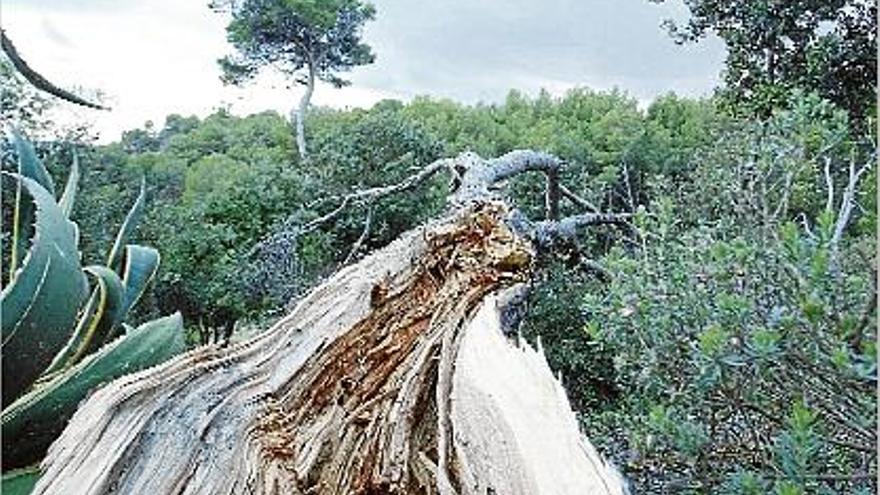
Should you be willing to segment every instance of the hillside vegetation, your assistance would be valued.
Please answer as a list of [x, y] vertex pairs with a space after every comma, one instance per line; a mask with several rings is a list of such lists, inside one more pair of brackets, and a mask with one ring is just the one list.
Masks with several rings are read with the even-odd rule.
[[[851, 122], [846, 113], [811, 93], [796, 92], [767, 119], [736, 118], [715, 99], [689, 99], [667, 94], [643, 108], [625, 93], [577, 89], [559, 97], [510, 93], [502, 104], [468, 106], [445, 100], [384, 101], [367, 110], [312, 109], [306, 131], [310, 156], [300, 160], [289, 122], [273, 111], [239, 118], [221, 110], [203, 119], [173, 115], [162, 125], [128, 131], [119, 142], [104, 146], [78, 145], [82, 182], [73, 217], [79, 222], [84, 259], [100, 259], [145, 176], [149, 201], [136, 238], [163, 253], [155, 285], [134, 313], [142, 320], [181, 311], [192, 342], [243, 336], [278, 316], [309, 288], [344, 264], [384, 245], [442, 211], [449, 183], [433, 178], [417, 193], [386, 198], [368, 209], [349, 209], [324, 228], [299, 236], [294, 229], [334, 209], [339, 197], [354, 190], [397, 182], [433, 160], [469, 150], [491, 158], [522, 147], [547, 151], [564, 160], [563, 178], [577, 198], [602, 210], [634, 212], [633, 229], [602, 228], [583, 238], [565, 255], [542, 260], [541, 276], [522, 331], [531, 342], [540, 339], [591, 439], [633, 481], [636, 492], [755, 493], [873, 493], [876, 488], [876, 310], [875, 306], [876, 144], [866, 122]], [[525, 212], [540, 212], [543, 178], [524, 176], [511, 185]], [[57, 182], [65, 177], [71, 146], [43, 146], [42, 152]]]

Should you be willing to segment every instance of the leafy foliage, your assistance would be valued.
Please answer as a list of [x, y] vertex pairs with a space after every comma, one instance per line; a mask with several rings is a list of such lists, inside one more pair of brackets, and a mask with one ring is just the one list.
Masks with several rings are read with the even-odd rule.
[[861, 0], [819, 0], [796, 2], [733, 0], [686, 0], [691, 16], [684, 27], [669, 23], [670, 31], [678, 42], [695, 42], [711, 31], [725, 41], [728, 51], [724, 75], [725, 91], [740, 109], [750, 108], [765, 116], [785, 101], [790, 91], [797, 88], [816, 93], [846, 110], [858, 121], [877, 112], [875, 101], [877, 9], [876, 2]]
[[[582, 309], [589, 317], [584, 329], [596, 356], [594, 363], [613, 362], [614, 390], [620, 399], [601, 412], [588, 411], [585, 421], [628, 468], [643, 493], [657, 491], [751, 493], [830, 493], [872, 489], [875, 471], [876, 382], [874, 244], [870, 235], [845, 237], [839, 251], [832, 243], [838, 203], [827, 204], [817, 190], [823, 175], [817, 163], [848, 161], [860, 144], [840, 141], [848, 132], [837, 113], [824, 111], [825, 102], [805, 97], [799, 109], [781, 113], [753, 130], [725, 131], [730, 141], [702, 156], [685, 178], [655, 177], [654, 201], [636, 217], [641, 243], [633, 252], [616, 246], [601, 260], [611, 273], [611, 283], [586, 292]], [[778, 204], [788, 198], [792, 206], [784, 214]]]
[[375, 10], [370, 4], [355, 0], [248, 0], [241, 2], [218, 0], [211, 5], [217, 10], [230, 10], [233, 18], [227, 28], [228, 39], [237, 51], [237, 56], [220, 58], [219, 63], [224, 75], [224, 81], [236, 84], [253, 77], [262, 66], [273, 66], [290, 76], [304, 68], [314, 72], [317, 77], [338, 87], [348, 84], [335, 73], [373, 62], [374, 57], [367, 45], [362, 42], [360, 30], [363, 24], [375, 16]]

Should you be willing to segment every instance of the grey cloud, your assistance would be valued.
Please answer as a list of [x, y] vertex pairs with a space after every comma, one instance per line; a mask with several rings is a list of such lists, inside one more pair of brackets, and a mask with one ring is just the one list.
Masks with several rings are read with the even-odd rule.
[[658, 6], [643, 0], [487, 0], [479, 1], [453, 0], [417, 3], [401, 0], [379, 0], [377, 20], [367, 28], [367, 40], [372, 42], [378, 54], [375, 66], [358, 69], [353, 78], [355, 83], [407, 94], [431, 93], [469, 101], [501, 98], [509, 88], [539, 85], [544, 80], [605, 89], [616, 85], [641, 99], [672, 90], [690, 94], [709, 92], [716, 82], [725, 51], [719, 41], [710, 39], [700, 45], [683, 47], [675, 44], [659, 26], [664, 17], [680, 18], [685, 10], [680, 4]]
[[[680, 0], [670, 0], [659, 6], [646, 0], [375, 0], [378, 18], [367, 26], [365, 37], [379, 55], [374, 65], [356, 69], [350, 76], [356, 86], [408, 96], [428, 94], [471, 102], [500, 99], [512, 88], [533, 92], [544, 86], [585, 86], [601, 89], [620, 87], [643, 101], [670, 90], [685, 94], [708, 93], [717, 81], [724, 54], [723, 45], [715, 38], [697, 45], [677, 46], [659, 25], [665, 16], [681, 19], [687, 11]], [[163, 0], [5, 0], [13, 4], [52, 11], [109, 12], [143, 15], [146, 8], [173, 21], [191, 22], [196, 30], [212, 15], [205, 0], [189, 0], [199, 4]], [[58, 43], [63, 40], [50, 31], [46, 33]]]
[[[578, 85], [602, 90], [618, 86], [643, 102], [671, 90], [687, 95], [706, 94], [716, 85], [725, 51], [717, 39], [688, 47], [677, 46], [659, 26], [664, 16], [682, 17], [685, 10], [680, 0], [668, 0], [662, 7], [645, 0], [377, 0], [377, 19], [367, 25], [366, 38], [379, 55], [376, 63], [350, 73], [354, 87], [346, 92], [321, 87], [316, 97], [335, 106], [368, 105], [381, 95], [397, 95], [404, 98], [424, 94], [469, 102], [502, 100], [511, 88], [533, 93], [543, 87], [555, 91]], [[2, 0], [5, 26], [24, 52], [47, 74], [88, 72], [90, 81], [119, 98], [114, 112], [95, 116], [100, 128], [111, 133], [136, 126], [148, 119], [161, 120], [166, 113], [206, 113], [226, 98], [241, 98], [248, 113], [268, 106], [285, 112], [296, 95], [271, 89], [265, 81], [237, 94], [220, 85], [214, 60], [228, 51], [223, 30], [224, 19], [208, 10], [207, 0]]]

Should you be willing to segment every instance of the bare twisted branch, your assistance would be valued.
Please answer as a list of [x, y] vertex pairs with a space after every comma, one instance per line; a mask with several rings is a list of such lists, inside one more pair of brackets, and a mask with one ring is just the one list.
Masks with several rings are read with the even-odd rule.
[[[601, 213], [595, 205], [577, 195], [559, 182], [559, 174], [563, 166], [562, 160], [548, 153], [530, 150], [514, 150], [500, 157], [486, 160], [471, 152], [462, 153], [456, 157], [437, 160], [400, 182], [395, 184], [361, 190], [339, 197], [337, 206], [326, 214], [300, 225], [295, 224], [295, 216], [290, 216], [280, 231], [256, 245], [251, 251], [251, 255], [274, 244], [283, 243], [289, 246], [296, 246], [295, 242], [284, 242], [312, 232], [333, 221], [351, 207], [372, 207], [377, 201], [390, 196], [410, 191], [423, 184], [440, 171], [448, 171], [452, 177], [452, 191], [447, 203], [451, 209], [460, 208], [472, 203], [496, 200], [507, 201], [502, 184], [515, 176], [529, 172], [542, 172], [546, 177], [545, 200], [545, 219], [537, 221], [531, 220], [514, 207], [511, 220], [520, 233], [536, 242], [540, 247], [550, 247], [558, 240], [571, 241], [582, 228], [597, 225], [617, 225], [630, 227], [631, 213]], [[587, 212], [561, 218], [559, 204], [562, 197]], [[364, 229], [370, 229], [368, 221]]]

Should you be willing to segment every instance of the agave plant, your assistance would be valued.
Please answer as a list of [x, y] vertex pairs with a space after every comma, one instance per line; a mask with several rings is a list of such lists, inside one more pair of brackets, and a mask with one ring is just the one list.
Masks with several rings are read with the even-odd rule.
[[26, 494], [39, 472], [32, 467], [6, 473], [9, 468], [23, 468], [40, 460], [85, 397], [98, 386], [120, 376], [156, 365], [185, 349], [180, 313], [148, 322], [135, 328], [124, 322], [158, 270], [160, 255], [154, 248], [126, 243], [144, 210], [145, 186], [142, 181], [139, 195], [124, 221], [104, 265], [82, 266], [78, 245], [78, 227], [70, 218], [79, 178], [78, 164], [75, 156], [63, 193], [56, 201], [53, 181], [30, 144], [16, 133], [13, 137], [18, 156], [18, 173], [2, 171], [2, 181], [14, 188], [15, 200], [10, 236], [9, 279], [0, 296], [2, 327], [2, 384], [3, 488]]

